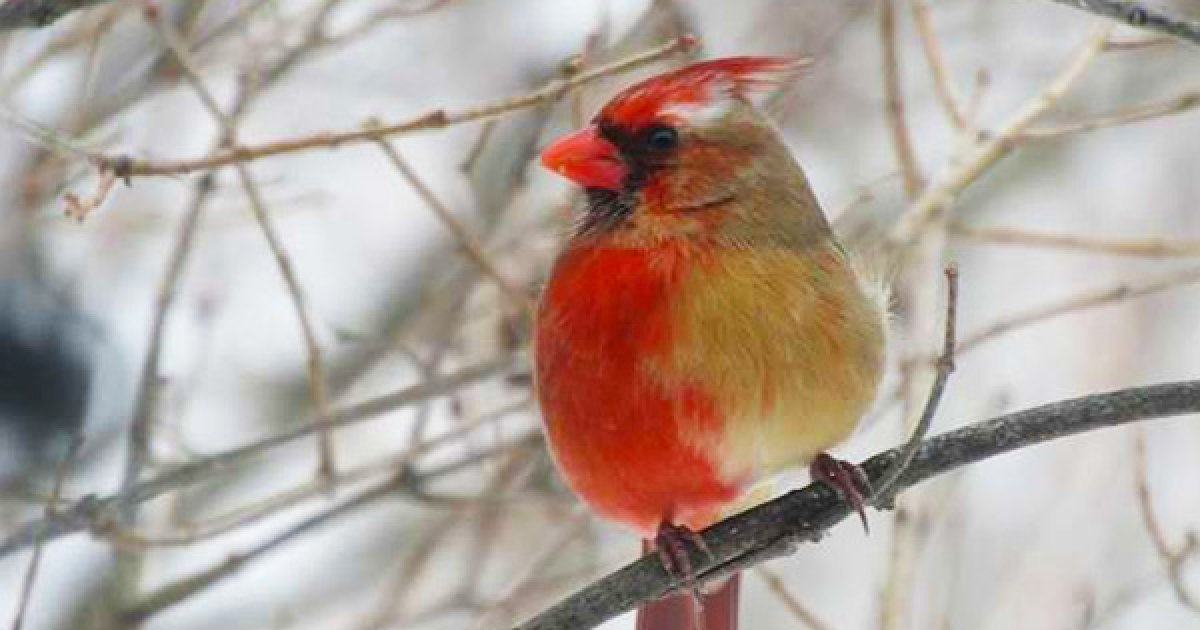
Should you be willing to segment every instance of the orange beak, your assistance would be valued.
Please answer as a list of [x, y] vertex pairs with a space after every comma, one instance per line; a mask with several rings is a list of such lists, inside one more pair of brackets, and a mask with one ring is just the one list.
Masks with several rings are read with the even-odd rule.
[[542, 152], [541, 159], [543, 166], [571, 180], [585, 188], [595, 188], [616, 191], [622, 189], [628, 170], [615, 146], [601, 135], [595, 126], [590, 126], [560, 139]]

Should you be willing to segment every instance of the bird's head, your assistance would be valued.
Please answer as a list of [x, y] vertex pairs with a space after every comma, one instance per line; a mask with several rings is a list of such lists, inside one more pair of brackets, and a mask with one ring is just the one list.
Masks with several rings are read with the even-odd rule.
[[606, 232], [636, 226], [657, 233], [705, 231], [723, 223], [729, 215], [759, 205], [762, 195], [811, 195], [801, 173], [774, 129], [748, 98], [755, 92], [777, 85], [788, 75], [807, 64], [804, 60], [769, 57], [734, 57], [698, 63], [645, 80], [622, 91], [602, 108], [590, 125], [555, 142], [542, 153], [542, 165], [585, 188], [590, 205], [581, 229], [585, 232]]

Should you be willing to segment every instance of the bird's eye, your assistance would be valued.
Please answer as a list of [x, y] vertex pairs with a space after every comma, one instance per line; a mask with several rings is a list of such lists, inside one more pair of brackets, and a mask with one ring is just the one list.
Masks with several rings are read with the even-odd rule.
[[677, 130], [671, 127], [665, 126], [658, 126], [649, 130], [646, 136], [646, 143], [649, 148], [658, 151], [665, 151], [673, 149], [677, 147], [679, 143], [679, 134]]

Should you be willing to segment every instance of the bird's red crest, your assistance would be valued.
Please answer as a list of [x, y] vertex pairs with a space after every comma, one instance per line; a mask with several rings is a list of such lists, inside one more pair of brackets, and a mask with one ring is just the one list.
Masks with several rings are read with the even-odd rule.
[[653, 77], [628, 88], [611, 100], [599, 113], [598, 120], [635, 129], [652, 124], [666, 111], [674, 107], [703, 106], [714, 103], [723, 98], [745, 98], [751, 93], [779, 85], [786, 76], [807, 65], [809, 60], [777, 57], [732, 57], [693, 64], [669, 73]]

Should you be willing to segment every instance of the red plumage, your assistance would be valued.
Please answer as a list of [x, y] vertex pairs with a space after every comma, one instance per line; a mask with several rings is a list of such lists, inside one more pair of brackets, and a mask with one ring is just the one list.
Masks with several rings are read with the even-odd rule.
[[754, 92], [779, 85], [783, 75], [804, 67], [805, 61], [797, 59], [766, 57], [732, 57], [696, 63], [669, 74], [654, 77], [628, 88], [605, 105], [597, 116], [600, 120], [622, 125], [629, 129], [637, 129], [653, 124], [664, 110], [672, 106], [702, 105], [724, 97], [745, 98]]
[[678, 524], [703, 527], [706, 519], [740, 494], [740, 488], [721, 479], [712, 463], [676, 437], [682, 432], [715, 431], [721, 419], [713, 401], [696, 387], [667, 387], [644, 375], [645, 364], [667, 354], [673, 341], [667, 313], [685, 267], [696, 263], [685, 253], [671, 248], [643, 249], [583, 247], [567, 250], [558, 262], [543, 295], [536, 342], [539, 394], [544, 414], [557, 420], [547, 425], [557, 461], [572, 487], [603, 517], [634, 527], [644, 538], [653, 538], [664, 517]]

